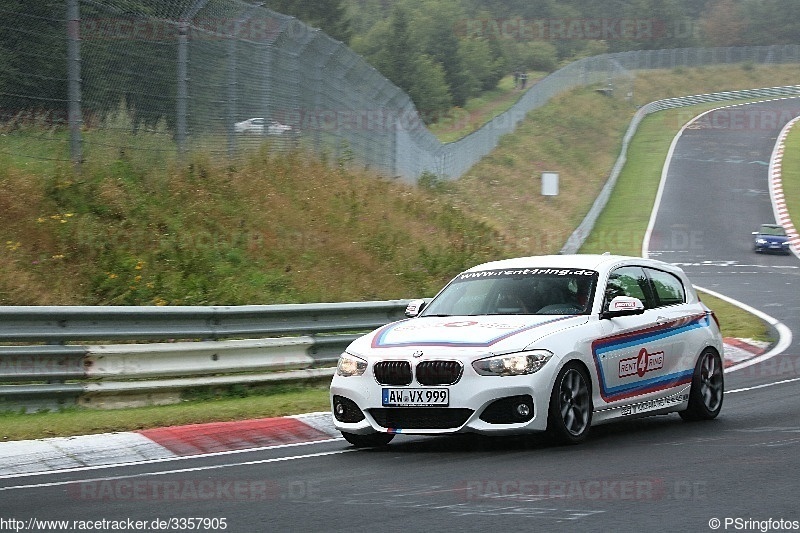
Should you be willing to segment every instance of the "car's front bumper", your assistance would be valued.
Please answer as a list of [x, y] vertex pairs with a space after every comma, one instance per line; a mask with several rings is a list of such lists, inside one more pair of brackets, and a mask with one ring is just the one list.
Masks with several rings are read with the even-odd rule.
[[756, 252], [769, 252], [787, 254], [791, 253], [790, 247], [788, 242], [757, 242], [753, 245]]
[[[547, 414], [551, 385], [550, 374], [543, 370], [530, 375], [500, 377], [492, 376], [466, 375], [455, 385], [428, 388], [447, 388], [449, 392], [449, 404], [445, 407], [386, 407], [382, 405], [383, 389], [389, 387], [378, 384], [371, 376], [348, 377], [334, 376], [331, 387], [331, 403], [335, 427], [341, 431], [357, 434], [380, 432], [418, 434], [448, 434], [461, 433], [502, 434], [543, 431], [547, 428]], [[337, 398], [345, 398], [353, 403], [363, 417], [357, 421], [342, 421], [354, 419], [350, 410], [344, 417], [337, 416]], [[520, 415], [518, 409], [521, 403], [529, 404], [530, 415]], [[408, 388], [426, 388], [415, 385]]]

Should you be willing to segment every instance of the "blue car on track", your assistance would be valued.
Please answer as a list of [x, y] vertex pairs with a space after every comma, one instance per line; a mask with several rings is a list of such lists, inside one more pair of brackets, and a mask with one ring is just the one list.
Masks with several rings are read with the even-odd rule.
[[786, 254], [790, 253], [789, 239], [783, 227], [777, 224], [762, 224], [757, 232], [753, 232], [754, 242], [754, 250], [756, 253], [767, 252], [776, 252]]

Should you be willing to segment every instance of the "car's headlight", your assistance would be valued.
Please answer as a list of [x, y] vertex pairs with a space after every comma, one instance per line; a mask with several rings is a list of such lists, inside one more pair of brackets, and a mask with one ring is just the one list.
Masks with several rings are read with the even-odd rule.
[[494, 356], [478, 360], [472, 363], [473, 367], [478, 374], [488, 376], [512, 376], [536, 373], [554, 355], [546, 350], [533, 350], [530, 351], [500, 356]]
[[346, 377], [363, 375], [367, 367], [367, 362], [364, 360], [347, 353], [343, 353], [339, 359], [337, 367], [337, 375]]
[[759, 244], [767, 244], [767, 241], [764, 239], [762, 239], [758, 238], [757, 240], [756, 238], [756, 243]]

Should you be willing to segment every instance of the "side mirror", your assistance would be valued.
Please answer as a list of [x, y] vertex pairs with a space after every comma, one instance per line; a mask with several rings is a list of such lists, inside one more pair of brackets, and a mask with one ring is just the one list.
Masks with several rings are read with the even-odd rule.
[[644, 313], [645, 309], [644, 304], [637, 298], [625, 296], [618, 296], [613, 298], [609, 304], [607, 309], [601, 313], [601, 318], [608, 319], [617, 317], [639, 315]]
[[416, 299], [409, 302], [405, 310], [406, 317], [410, 318], [414, 318], [420, 314], [427, 304], [426, 300], [422, 299]]

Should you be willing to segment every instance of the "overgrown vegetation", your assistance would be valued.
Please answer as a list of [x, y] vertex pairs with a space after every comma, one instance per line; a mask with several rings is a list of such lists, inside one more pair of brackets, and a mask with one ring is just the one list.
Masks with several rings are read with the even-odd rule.
[[[331, 167], [298, 153], [275, 155], [268, 146], [234, 163], [213, 161], [196, 153], [186, 164], [148, 165], [148, 152], [134, 150], [108, 158], [93, 157], [76, 176], [70, 167], [54, 164], [41, 175], [28, 173], [22, 164], [5, 156], [0, 177], [0, 242], [5, 243], [0, 278], [0, 300], [3, 304], [188, 305], [274, 303], [385, 299], [431, 293], [464, 265], [504, 254], [494, 231], [487, 224], [454, 208], [446, 199], [423, 188], [418, 189], [338, 166]], [[2, 142], [29, 142], [15, 133], [4, 138]], [[134, 143], [150, 141], [146, 132]]]

